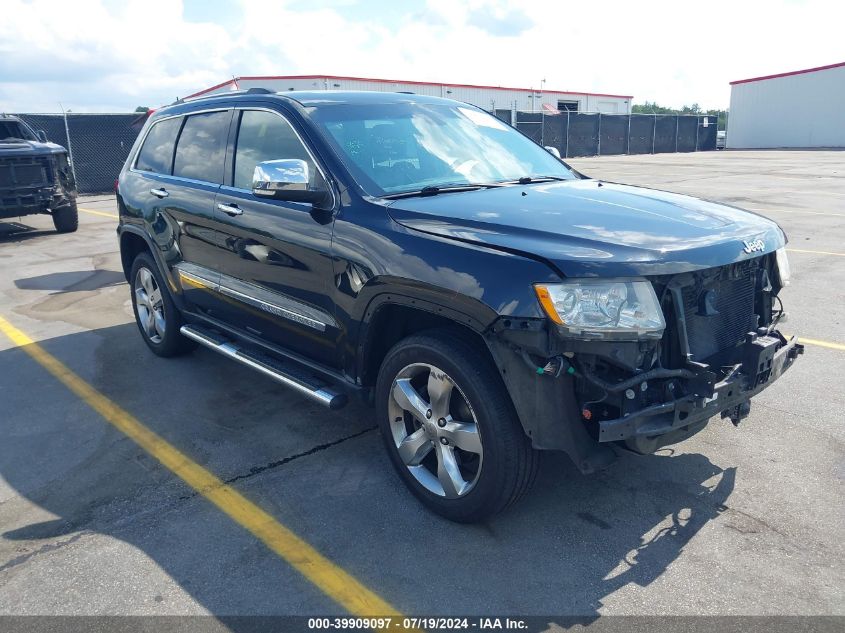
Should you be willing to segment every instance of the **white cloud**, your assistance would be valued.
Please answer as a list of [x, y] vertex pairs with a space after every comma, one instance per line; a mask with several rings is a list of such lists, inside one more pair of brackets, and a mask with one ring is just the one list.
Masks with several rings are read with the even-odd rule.
[[59, 102], [76, 111], [127, 111], [138, 105], [159, 105], [238, 75], [285, 74], [333, 74], [534, 87], [545, 77], [547, 88], [631, 94], [640, 102], [647, 99], [674, 106], [695, 102], [707, 107], [726, 107], [730, 80], [844, 61], [839, 30], [844, 13], [836, 2], [783, 0], [737, 2], [717, 0], [703, 4], [604, 2], [563, 3], [557, 0], [510, 2], [499, 0], [427, 0], [409, 4], [406, 12], [384, 12], [373, 2], [352, 6], [347, 2], [303, 3], [242, 0], [238, 6], [217, 5], [209, 22], [185, 19], [182, 3], [169, 0], [79, 0], [74, 2], [5, 0], [0, 25], [0, 111], [57, 111]]

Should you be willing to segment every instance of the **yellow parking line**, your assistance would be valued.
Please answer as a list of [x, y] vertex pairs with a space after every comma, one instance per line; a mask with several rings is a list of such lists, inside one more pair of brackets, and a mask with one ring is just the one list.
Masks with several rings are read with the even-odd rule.
[[400, 617], [396, 609], [348, 573], [322, 555], [315, 549], [268, 513], [180, 451], [90, 385], [65, 365], [0, 315], [0, 331], [107, 421], [130, 438], [193, 489], [261, 541], [271, 550], [282, 558], [324, 593], [351, 613], [358, 616], [378, 615]]
[[116, 214], [95, 210], [78, 207], [78, 210], [85, 213], [97, 215], [110, 218], [117, 219], [118, 215]]
[[804, 344], [823, 347], [837, 350], [841, 351], [845, 351], [845, 344], [836, 343], [819, 340], [808, 338], [802, 336], [798, 336], [798, 342]]
[[824, 251], [812, 250], [804, 249], [800, 249], [786, 248], [787, 252], [803, 253], [841, 256], [845, 257], [845, 253], [840, 253]]

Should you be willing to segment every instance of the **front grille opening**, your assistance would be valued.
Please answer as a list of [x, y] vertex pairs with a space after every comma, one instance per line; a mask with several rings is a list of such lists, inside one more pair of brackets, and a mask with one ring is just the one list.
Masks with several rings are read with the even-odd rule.
[[48, 185], [52, 179], [49, 157], [41, 157], [17, 157], [0, 159], [0, 188], [37, 187]]
[[690, 352], [693, 360], [703, 362], [720, 353], [735, 347], [743, 342], [747, 333], [756, 330], [759, 318], [755, 313], [755, 288], [759, 264], [757, 260], [749, 260], [735, 264], [710, 270], [696, 276], [696, 282], [682, 289], [683, 306]]

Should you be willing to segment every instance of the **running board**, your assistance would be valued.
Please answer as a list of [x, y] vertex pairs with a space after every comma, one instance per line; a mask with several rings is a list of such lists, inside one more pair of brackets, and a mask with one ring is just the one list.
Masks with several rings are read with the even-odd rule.
[[346, 394], [339, 393], [294, 367], [291, 363], [284, 363], [260, 352], [256, 352], [242, 348], [235, 342], [224, 337], [214, 330], [194, 325], [183, 325], [180, 330], [182, 335], [208, 348], [243, 364], [308, 397], [333, 410], [338, 409], [346, 405], [348, 401]]

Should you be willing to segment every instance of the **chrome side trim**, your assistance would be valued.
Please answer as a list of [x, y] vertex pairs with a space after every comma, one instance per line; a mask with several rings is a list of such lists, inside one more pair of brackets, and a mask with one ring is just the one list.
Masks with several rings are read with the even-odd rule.
[[283, 294], [266, 288], [225, 274], [220, 274], [219, 292], [230, 297], [244, 302], [266, 312], [284, 318], [320, 331], [325, 331], [327, 326], [338, 327], [337, 323], [330, 313], [309, 305]]
[[302, 324], [320, 331], [325, 331], [326, 324], [315, 319], [310, 318], [298, 313], [250, 295], [245, 294], [226, 286], [221, 285], [219, 288], [220, 293], [274, 315]]
[[201, 286], [215, 291], [219, 291], [219, 283], [213, 280], [213, 277], [220, 277], [215, 272], [204, 267], [186, 262], [181, 262], [174, 267], [182, 285], [183, 280], [194, 286]]
[[337, 327], [337, 322], [330, 314], [289, 297], [227, 275], [220, 274], [198, 265], [186, 262], [181, 262], [174, 267], [178, 274], [181, 285], [185, 282], [194, 287], [199, 286], [212, 290], [268, 313], [306, 326], [321, 332], [325, 331], [328, 326]]

